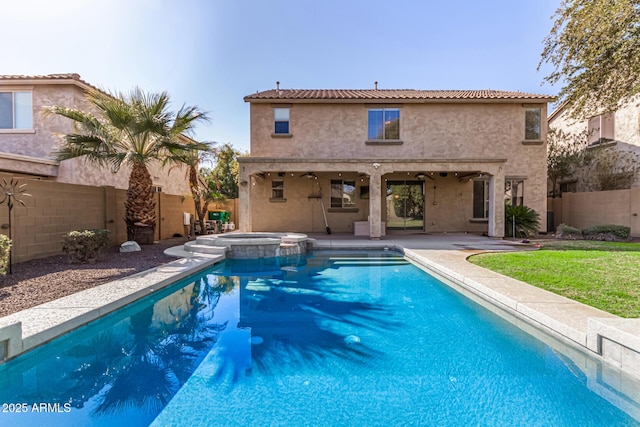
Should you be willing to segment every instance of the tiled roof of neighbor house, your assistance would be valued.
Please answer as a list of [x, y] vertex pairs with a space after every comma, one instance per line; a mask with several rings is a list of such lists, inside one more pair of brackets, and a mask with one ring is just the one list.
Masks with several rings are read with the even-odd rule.
[[70, 80], [74, 83], [86, 89], [89, 88], [100, 90], [92, 85], [81, 79], [79, 74], [75, 73], [64, 73], [62, 74], [34, 75], [0, 75], [0, 83], [8, 82], [25, 83], [34, 83], [39, 82], [48, 83], [65, 83]]
[[306, 100], [321, 101], [366, 101], [370, 100], [427, 102], [432, 101], [471, 101], [516, 100], [549, 101], [554, 100], [552, 96], [511, 91], [489, 90], [424, 90], [402, 89], [326, 89], [322, 90], [302, 89], [273, 89], [246, 96], [244, 100], [248, 102], [273, 101], [277, 100], [302, 101]]

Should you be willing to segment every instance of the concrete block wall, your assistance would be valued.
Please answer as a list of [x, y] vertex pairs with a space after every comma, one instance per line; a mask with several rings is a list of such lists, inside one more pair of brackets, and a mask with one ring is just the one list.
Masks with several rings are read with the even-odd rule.
[[[580, 229], [598, 225], [614, 224], [631, 227], [631, 236], [640, 238], [640, 188], [631, 188], [633, 189], [609, 191], [574, 193], [564, 193], [560, 200], [560, 208], [553, 211], [556, 225], [563, 223]], [[555, 199], [553, 206], [559, 204]]]
[[[13, 178], [18, 180], [19, 184], [26, 184], [25, 191], [32, 196], [23, 198], [25, 206], [15, 203], [12, 213], [13, 262], [20, 262], [61, 253], [63, 235], [69, 231], [99, 228], [110, 229], [112, 244], [119, 244], [127, 240], [126, 234], [124, 205], [126, 198], [126, 191], [110, 187], [96, 187], [62, 183], [45, 180], [0, 174], [0, 178], [9, 181]], [[161, 193], [157, 193], [158, 223], [156, 234], [156, 240], [171, 238], [175, 233], [184, 234], [182, 222], [183, 212], [194, 213], [193, 200], [181, 196]], [[0, 206], [0, 232], [8, 236], [8, 208], [6, 203]]]

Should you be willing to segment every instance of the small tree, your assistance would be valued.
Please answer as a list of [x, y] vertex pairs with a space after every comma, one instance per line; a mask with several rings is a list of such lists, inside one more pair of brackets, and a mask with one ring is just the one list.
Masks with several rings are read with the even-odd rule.
[[217, 151], [215, 146], [216, 142], [206, 142], [201, 144], [201, 149], [187, 152], [179, 151], [172, 151], [170, 156], [165, 159], [165, 163], [172, 163], [177, 166], [184, 165], [188, 168], [186, 172], [192, 197], [194, 202], [194, 208], [201, 230], [206, 230], [206, 216], [208, 205], [211, 200], [210, 192], [208, 187], [198, 170], [200, 163], [209, 160], [216, 155]]
[[559, 181], [563, 179], [574, 175], [577, 169], [583, 163], [585, 150], [587, 146], [587, 139], [586, 134], [569, 134], [557, 129], [550, 129], [548, 133], [547, 156], [547, 171], [550, 184], [550, 193], [553, 198], [559, 195]]
[[601, 191], [625, 189], [631, 188], [640, 170], [640, 157], [636, 152], [621, 150], [615, 145], [588, 145], [588, 132], [581, 132], [577, 134], [567, 133], [557, 129], [551, 129], [548, 134], [547, 172], [550, 185], [550, 193], [554, 198], [558, 193], [558, 181], [564, 178], [571, 177], [577, 178], [579, 191]]
[[584, 162], [579, 174], [580, 189], [583, 191], [602, 191], [626, 189], [631, 188], [640, 169], [639, 157], [637, 153], [630, 151], [622, 151], [613, 146], [596, 146], [588, 149], [584, 156]]
[[238, 163], [237, 158], [242, 154], [228, 143], [221, 146], [217, 152], [216, 159], [216, 163], [209, 178], [215, 182], [217, 191], [227, 198], [238, 198]]
[[640, 92], [640, 51], [637, 47], [640, 42], [640, 14], [637, 1], [621, 0], [563, 0], [553, 16], [554, 20], [550, 33], [544, 40], [544, 46], [539, 67], [546, 62], [555, 68], [545, 79], [551, 84], [560, 83], [564, 84], [559, 94], [559, 102], [564, 102], [575, 118], [592, 116], [603, 111], [614, 111], [631, 98]]

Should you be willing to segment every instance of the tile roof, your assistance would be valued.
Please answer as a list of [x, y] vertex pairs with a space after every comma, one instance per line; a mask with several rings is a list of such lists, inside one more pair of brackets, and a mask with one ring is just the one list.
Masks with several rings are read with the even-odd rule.
[[0, 75], [0, 84], [4, 81], [11, 81], [22, 82], [27, 81], [31, 83], [33, 82], [40, 81], [46, 82], [47, 81], [53, 81], [72, 80], [76, 82], [77, 84], [86, 88], [90, 88], [97, 89], [97, 88], [85, 81], [81, 79], [80, 75], [76, 73], [62, 73], [60, 74], [36, 75]]
[[306, 89], [273, 89], [246, 96], [244, 100], [248, 102], [283, 100], [295, 101], [300, 100], [345, 101], [389, 100], [422, 102], [420, 101], [455, 101], [478, 100], [524, 100], [549, 101], [554, 100], [553, 96], [512, 91], [490, 90], [425, 90], [403, 89], [324, 89], [320, 90]]

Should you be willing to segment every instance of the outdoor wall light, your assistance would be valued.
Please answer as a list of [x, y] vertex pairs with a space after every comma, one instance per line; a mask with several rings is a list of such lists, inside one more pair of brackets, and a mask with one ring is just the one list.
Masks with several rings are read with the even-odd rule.
[[380, 164], [376, 162], [371, 165], [376, 169], [378, 169], [380, 166]]

